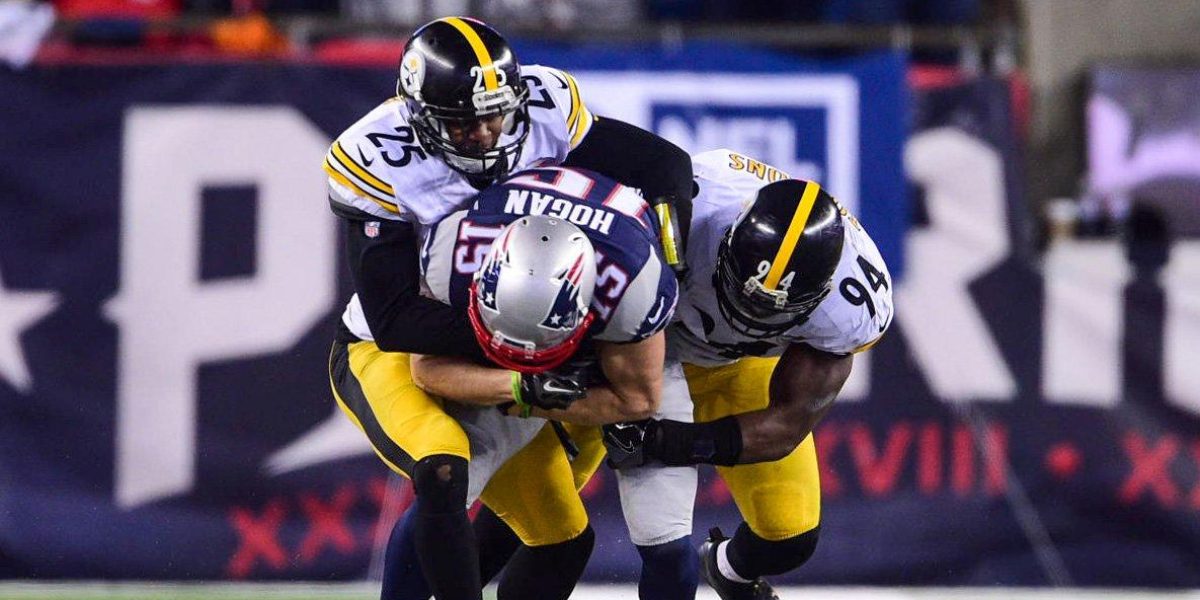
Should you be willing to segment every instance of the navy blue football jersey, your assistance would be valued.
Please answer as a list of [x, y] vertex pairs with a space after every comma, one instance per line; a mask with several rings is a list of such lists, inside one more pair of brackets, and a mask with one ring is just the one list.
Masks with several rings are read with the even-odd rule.
[[588, 237], [595, 249], [597, 278], [591, 308], [596, 316], [590, 335], [599, 340], [615, 342], [638, 341], [662, 330], [671, 320], [679, 293], [673, 272], [662, 259], [655, 218], [644, 200], [634, 190], [596, 173], [580, 169], [549, 167], [523, 171], [478, 193], [468, 210], [453, 213], [426, 231], [421, 254], [424, 293], [464, 310], [468, 303], [469, 285], [496, 237], [506, 225], [525, 215], [544, 215], [562, 219], [577, 225]]

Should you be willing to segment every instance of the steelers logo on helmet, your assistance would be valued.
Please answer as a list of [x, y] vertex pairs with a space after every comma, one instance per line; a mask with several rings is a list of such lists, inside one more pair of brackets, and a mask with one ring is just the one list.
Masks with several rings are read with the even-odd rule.
[[508, 225], [492, 245], [469, 290], [468, 314], [477, 340], [490, 360], [506, 368], [528, 373], [545, 371], [562, 363], [574, 353], [594, 318], [590, 305], [594, 293], [596, 274], [594, 249], [584, 233], [576, 226], [566, 221], [545, 216], [526, 216]]
[[[528, 89], [521, 80], [519, 64], [510, 46], [499, 33], [477, 20], [459, 17], [445, 17], [419, 28], [406, 44], [397, 85], [420, 143], [427, 151], [476, 183], [487, 183], [507, 174], [518, 164], [522, 146], [529, 133]], [[420, 57], [409, 65], [409, 55]]]
[[425, 75], [425, 58], [417, 49], [406, 53], [401, 60], [398, 81], [398, 95], [417, 99], [421, 99], [421, 89]]
[[803, 322], [829, 293], [832, 287], [832, 277], [840, 259], [844, 240], [843, 226], [837, 202], [815, 182], [789, 179], [772, 183], [760, 189], [752, 203], [743, 211], [718, 248], [717, 267], [713, 277], [722, 316], [736, 330], [749, 337], [764, 338], [776, 336]]

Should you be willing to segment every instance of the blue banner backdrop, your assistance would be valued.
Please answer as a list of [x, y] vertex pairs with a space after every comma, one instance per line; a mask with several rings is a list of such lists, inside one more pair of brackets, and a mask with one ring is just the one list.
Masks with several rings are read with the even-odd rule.
[[[349, 291], [318, 165], [329, 140], [391, 90], [391, 70], [245, 64], [159, 67], [59, 67], [0, 73], [0, 340], [0, 576], [29, 578], [352, 579], [378, 573], [378, 547], [411, 493], [406, 483], [390, 476], [331, 403], [324, 367], [334, 321]], [[1200, 250], [1181, 242], [1166, 269], [1129, 263], [1116, 243], [1064, 243], [1051, 248], [1039, 270], [1017, 261], [1009, 230], [1011, 135], [996, 117], [996, 91], [966, 87], [944, 90], [937, 104], [919, 97], [921, 121], [906, 148], [906, 164], [918, 189], [920, 226], [906, 237], [907, 275], [897, 286], [898, 321], [878, 348], [856, 360], [855, 375], [818, 435], [825, 501], [821, 546], [812, 562], [788, 581], [827, 583], [1200, 586], [1200, 403], [1194, 347], [1200, 336]], [[726, 98], [690, 111], [686, 98], [639, 105], [644, 121], [697, 139], [726, 141], [727, 119], [784, 119], [805, 139], [823, 139], [826, 149], [796, 153], [793, 163], [825, 174], [833, 138], [794, 98], [755, 99], [745, 108]], [[636, 579], [637, 554], [626, 540], [612, 477], [604, 470], [585, 491], [600, 541], [586, 577], [595, 581]], [[860, 122], [861, 211], [876, 194], [904, 186], [886, 177], [870, 184], [872, 172], [900, 173], [898, 128]], [[874, 57], [806, 71], [792, 62], [771, 69], [840, 77], [815, 80], [831, 94], [902, 79], [901, 60]], [[697, 503], [697, 531], [739, 521], [724, 486], [706, 469]], [[531, 60], [575, 68], [585, 89], [605, 89], [619, 64], [597, 67], [545, 52]], [[856, 115], [895, 114], [903, 97], [860, 89]], [[718, 90], [735, 75], [705, 74]], [[750, 67], [768, 89], [783, 84]]]

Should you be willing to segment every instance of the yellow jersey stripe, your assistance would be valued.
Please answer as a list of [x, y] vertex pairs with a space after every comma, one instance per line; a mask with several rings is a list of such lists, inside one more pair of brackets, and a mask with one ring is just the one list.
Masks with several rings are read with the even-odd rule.
[[569, 132], [574, 132], [578, 124], [578, 120], [580, 117], [580, 108], [583, 106], [575, 78], [568, 73], [562, 72], [568, 84], [571, 102], [571, 106], [567, 120], [567, 124]]
[[588, 132], [594, 121], [599, 119], [599, 117], [594, 117], [585, 106], [583, 110], [584, 115], [581, 119], [580, 123], [576, 130], [571, 134], [569, 143], [572, 150], [577, 146]]
[[795, 212], [771, 266], [763, 283], [764, 287], [769, 290], [775, 290], [794, 251], [797, 243], [805, 228], [820, 189], [817, 183], [808, 181], [802, 193], [801, 200]]
[[446, 17], [441, 20], [456, 28], [467, 40], [475, 54], [483, 74], [485, 90], [489, 91], [496, 90], [499, 86], [492, 59], [484, 43], [476, 31], [460, 17]]
[[394, 214], [399, 214], [399, 209], [395, 204], [379, 199], [373, 194], [361, 188], [340, 172], [334, 168], [327, 158], [323, 166], [323, 168], [329, 176], [340, 184], [354, 191], [359, 195], [373, 201], [381, 207]]
[[882, 338], [882, 335], [875, 339], [862, 345], [855, 349], [851, 351], [851, 354], [856, 354], [867, 351], [877, 344]]
[[331, 148], [331, 153], [335, 160], [340, 164], [348, 171], [370, 187], [379, 191], [388, 196], [394, 195], [393, 187], [376, 177], [356, 162], [347, 154], [342, 146], [340, 141], [336, 141]]

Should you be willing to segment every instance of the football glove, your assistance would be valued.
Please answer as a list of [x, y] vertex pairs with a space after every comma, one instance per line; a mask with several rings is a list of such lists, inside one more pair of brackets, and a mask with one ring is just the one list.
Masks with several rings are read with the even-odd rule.
[[602, 429], [602, 437], [607, 453], [606, 461], [610, 468], [619, 469], [638, 467], [645, 465], [649, 458], [647, 451], [647, 445], [655, 440], [658, 428], [658, 422], [652, 419], [639, 421], [604, 425]]
[[546, 409], [564, 409], [569, 407], [573, 402], [586, 396], [586, 387], [575, 378], [564, 373], [548, 372], [534, 374], [519, 374], [519, 382], [514, 386], [515, 400], [524, 409], [525, 405]]

